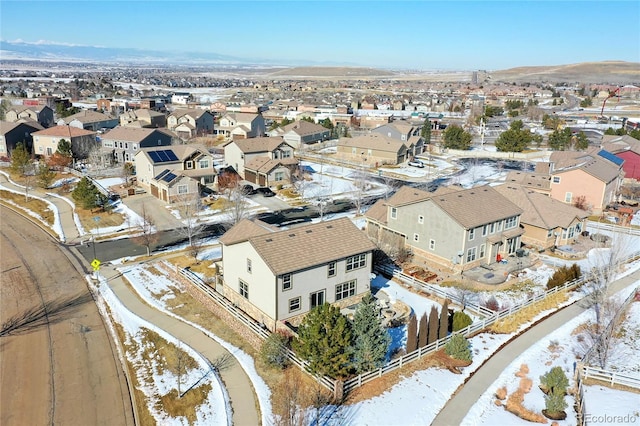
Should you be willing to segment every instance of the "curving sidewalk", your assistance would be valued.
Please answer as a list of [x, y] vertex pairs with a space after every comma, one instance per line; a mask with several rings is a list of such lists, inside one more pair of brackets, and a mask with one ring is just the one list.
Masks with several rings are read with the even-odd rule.
[[[221, 345], [198, 329], [186, 323], [164, 313], [144, 303], [123, 281], [119, 272], [113, 266], [102, 266], [101, 272], [116, 295], [127, 309], [144, 319], [164, 330], [193, 348], [210, 361], [213, 362], [222, 355], [230, 354], [235, 361], [219, 372], [228, 394], [233, 412], [232, 423], [239, 426], [255, 426], [263, 423], [259, 409], [259, 402], [250, 378], [235, 357]], [[64, 237], [64, 242], [71, 246], [81, 242], [82, 236], [77, 227], [74, 218], [74, 210], [71, 204], [62, 198], [49, 195], [42, 189], [34, 188], [29, 191], [30, 195], [50, 201], [58, 210], [60, 223]], [[0, 172], [0, 185], [11, 190], [24, 193], [24, 187], [13, 183], [4, 172]], [[50, 228], [44, 228], [49, 232], [55, 235]], [[76, 249], [71, 250], [77, 254]]]
[[[432, 423], [433, 426], [460, 425], [471, 408], [497, 379], [505, 368], [537, 342], [586, 310], [583, 304], [577, 301], [544, 319], [515, 338], [487, 360], [451, 398], [437, 415]], [[610, 286], [608, 293], [611, 295], [635, 283], [640, 280], [640, 269], [613, 282]]]
[[[224, 355], [232, 355], [217, 342], [198, 329], [188, 324], [162, 312], [144, 303], [123, 280], [119, 271], [111, 266], [101, 268], [101, 273], [107, 280], [110, 287], [126, 308], [140, 317], [162, 329], [194, 349], [213, 363], [217, 359]], [[257, 409], [259, 405], [250, 378], [234, 357], [235, 362], [219, 371], [221, 377], [229, 396], [231, 406], [233, 410], [233, 424], [243, 426], [261, 425], [261, 416]]]

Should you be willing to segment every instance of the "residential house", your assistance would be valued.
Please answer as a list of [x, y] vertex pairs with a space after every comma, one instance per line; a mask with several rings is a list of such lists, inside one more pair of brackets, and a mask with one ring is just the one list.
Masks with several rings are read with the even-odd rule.
[[174, 132], [180, 137], [184, 139], [189, 139], [198, 136], [208, 135], [214, 133], [214, 116], [210, 111], [202, 109], [177, 109], [170, 114], [167, 119], [167, 127]]
[[136, 153], [142, 148], [146, 148], [164, 146], [170, 146], [175, 135], [166, 129], [159, 129], [124, 127], [119, 126], [102, 135], [101, 142], [103, 150], [110, 152], [113, 160], [119, 163], [133, 161]]
[[623, 166], [625, 180], [626, 179], [640, 180], [640, 141], [628, 135], [619, 136], [617, 135], [604, 135], [602, 139], [602, 148], [607, 151], [613, 154], [624, 161]]
[[504, 183], [511, 184], [515, 184], [543, 194], [550, 197], [551, 187], [551, 178], [547, 167], [546, 173], [538, 173], [534, 172], [512, 171], [508, 172]]
[[67, 125], [78, 128], [93, 131], [97, 131], [103, 129], [111, 129], [117, 126], [119, 122], [117, 118], [96, 111], [86, 110], [82, 111], [64, 118], [59, 119], [57, 123], [59, 125]]
[[58, 125], [38, 131], [32, 133], [33, 141], [33, 150], [35, 155], [49, 157], [57, 151], [59, 142], [63, 139], [71, 142], [72, 150], [74, 157], [78, 159], [82, 159], [86, 158], [91, 150], [99, 146], [99, 143], [96, 138], [96, 132], [86, 130], [66, 125]]
[[32, 120], [40, 124], [42, 127], [46, 128], [54, 125], [54, 115], [53, 111], [49, 106], [43, 105], [20, 105], [22, 106], [15, 105], [6, 111], [5, 116], [5, 120], [11, 122], [16, 122], [22, 119], [28, 120]]
[[224, 156], [226, 164], [232, 166], [237, 173], [242, 177], [246, 179], [245, 172], [245, 165], [249, 164], [254, 159], [258, 157], [264, 157], [271, 160], [285, 160], [294, 158], [294, 149], [280, 137], [258, 137], [260, 138], [242, 139], [234, 140], [224, 145]]
[[283, 127], [279, 127], [269, 132], [268, 131], [269, 136], [282, 136], [283, 140], [296, 149], [304, 148], [305, 146], [326, 140], [330, 138], [331, 131], [328, 129], [318, 124], [309, 122], [304, 120], [300, 120], [289, 124]]
[[14, 122], [0, 121], [0, 158], [6, 158], [10, 156], [11, 151], [13, 151], [18, 143], [22, 143], [25, 148], [30, 152], [32, 152], [33, 146], [33, 140], [32, 133], [43, 129], [45, 128], [35, 121], [21, 122]]
[[201, 187], [214, 183], [216, 174], [212, 155], [203, 146], [195, 144], [166, 147], [143, 148], [136, 153], [134, 158], [136, 170], [137, 183], [146, 189], [154, 196], [166, 202], [174, 202], [182, 196], [199, 193]]
[[544, 250], [552, 247], [571, 244], [586, 227], [586, 223], [589, 213], [576, 207], [564, 203], [527, 187], [515, 184], [505, 184], [492, 187], [513, 203], [523, 209], [523, 213], [520, 219], [520, 223], [524, 230], [522, 237], [522, 242], [539, 250]]
[[383, 135], [371, 133], [367, 135], [350, 138], [340, 138], [337, 147], [337, 154], [341, 157], [360, 164], [367, 167], [377, 166], [387, 164], [399, 164], [407, 160], [413, 155], [413, 151], [409, 148], [406, 142]]
[[586, 152], [566, 151], [557, 151], [552, 153], [550, 157], [551, 197], [569, 204], [582, 204], [593, 213], [598, 214], [602, 212], [606, 206], [614, 201], [624, 175], [622, 167], [624, 160], [604, 150], [595, 148]]
[[261, 114], [239, 113], [227, 113], [220, 118], [215, 134], [234, 139], [242, 139], [262, 137], [266, 134], [266, 131], [264, 119]]
[[272, 331], [284, 326], [285, 322], [295, 325], [299, 324], [306, 313], [315, 307], [328, 302], [342, 308], [355, 304], [370, 290], [370, 276], [372, 269], [372, 255], [375, 245], [347, 217], [330, 221], [326, 221], [285, 230], [274, 228], [260, 221], [243, 220], [226, 232], [219, 240], [222, 246], [223, 276], [221, 286], [223, 295], [241, 309]]
[[412, 253], [415, 257], [450, 268], [463, 270], [481, 265], [494, 263], [499, 259], [498, 255], [505, 256], [515, 253], [521, 244], [521, 236], [524, 231], [520, 226], [520, 216], [524, 211], [490, 186], [482, 186], [469, 189], [464, 189], [452, 187], [442, 188], [433, 193], [405, 186], [388, 199], [376, 202], [365, 215], [367, 234], [378, 243], [387, 252], [391, 254], [406, 250]]
[[298, 166], [298, 161], [296, 158], [274, 159], [264, 156], [259, 156], [252, 159], [244, 165], [244, 178], [249, 182], [265, 187], [271, 187], [281, 185], [288, 185], [292, 183], [291, 177], [295, 172]]
[[398, 121], [394, 121], [371, 130], [372, 133], [379, 134], [405, 142], [407, 146], [411, 149], [411, 155], [416, 156], [422, 154], [424, 150], [424, 141], [420, 135], [421, 131], [421, 127], [412, 125], [406, 122]]
[[149, 109], [132, 109], [121, 114], [119, 118], [120, 122], [120, 126], [127, 127], [161, 128], [167, 126], [167, 117], [163, 113]]

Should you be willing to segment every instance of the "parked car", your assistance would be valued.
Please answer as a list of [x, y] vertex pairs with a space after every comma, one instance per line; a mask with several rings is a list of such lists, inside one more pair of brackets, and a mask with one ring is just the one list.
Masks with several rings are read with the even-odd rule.
[[260, 187], [256, 189], [256, 192], [264, 196], [265, 197], [272, 197], [276, 195], [270, 188], [266, 187]]
[[419, 160], [411, 160], [413, 161], [409, 161], [408, 164], [410, 166], [420, 168], [424, 168], [424, 164]]
[[246, 196], [250, 196], [256, 194], [256, 189], [254, 189], [252, 185], [248, 184], [244, 185], [243, 185], [241, 189], [241, 193]]

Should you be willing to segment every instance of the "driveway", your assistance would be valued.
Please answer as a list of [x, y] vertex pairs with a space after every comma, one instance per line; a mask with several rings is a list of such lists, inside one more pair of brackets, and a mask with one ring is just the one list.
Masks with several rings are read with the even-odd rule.
[[137, 194], [139, 195], [129, 196], [122, 199], [123, 203], [132, 210], [139, 215], [142, 216], [143, 207], [147, 214], [153, 218], [156, 228], [161, 231], [164, 230], [172, 230], [183, 226], [182, 222], [172, 215], [167, 208], [167, 204], [150, 194]]

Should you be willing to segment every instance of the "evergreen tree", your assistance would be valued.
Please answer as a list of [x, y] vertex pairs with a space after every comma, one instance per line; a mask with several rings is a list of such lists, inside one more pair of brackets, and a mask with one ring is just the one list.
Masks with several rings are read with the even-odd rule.
[[421, 315], [419, 323], [418, 334], [418, 347], [425, 347], [428, 343], [428, 324], [426, 312]]
[[424, 140], [424, 144], [430, 144], [431, 142], [432, 131], [431, 126], [431, 122], [427, 119], [426, 118], [425, 122], [422, 127], [421, 132], [421, 136]]
[[448, 334], [449, 315], [448, 314], [448, 299], [445, 299], [442, 309], [440, 313], [439, 324], [438, 339], [445, 338]]
[[310, 369], [313, 373], [335, 377], [343, 377], [348, 374], [351, 363], [351, 340], [352, 336], [348, 320], [342, 315], [337, 307], [326, 303], [311, 310], [303, 320], [298, 330], [298, 339], [293, 342], [293, 347], [302, 358], [308, 360]]
[[289, 362], [287, 355], [287, 348], [288, 338], [282, 334], [278, 333], [271, 333], [264, 341], [261, 346], [260, 353], [261, 359], [268, 365], [281, 369], [285, 368]]
[[42, 188], [48, 188], [51, 184], [56, 175], [54, 171], [50, 170], [49, 166], [45, 163], [41, 162], [38, 166], [36, 173], [38, 185]]
[[471, 351], [469, 347], [470, 345], [469, 341], [463, 335], [459, 334], [454, 334], [445, 346], [445, 353], [453, 358], [466, 361], [472, 361], [472, 356]]
[[449, 125], [444, 132], [443, 136], [444, 138], [444, 147], [446, 148], [462, 150], [466, 150], [470, 149], [472, 138], [471, 134], [463, 130], [462, 127], [454, 125]]
[[556, 150], [565, 150], [571, 147], [571, 143], [572, 133], [571, 129], [567, 127], [561, 130], [555, 130], [549, 135], [548, 144], [551, 149]]
[[78, 183], [76, 187], [72, 193], [72, 197], [82, 208], [87, 209], [91, 209], [99, 205], [99, 197], [100, 193], [94, 184], [87, 178], [83, 177]]
[[453, 326], [452, 330], [455, 332], [463, 329], [468, 326], [472, 324], [472, 319], [465, 313], [461, 311], [456, 311], [453, 316]]
[[417, 340], [417, 322], [414, 314], [410, 318], [407, 330], [407, 335], [406, 352], [409, 353], [415, 351], [417, 348], [418, 341]]
[[575, 150], [582, 150], [580, 151], [587, 149], [589, 145], [589, 142], [584, 132], [580, 131], [576, 137], [574, 145]]
[[67, 139], [60, 139], [56, 152], [64, 156], [71, 157], [72, 157], [72, 146], [71, 142], [66, 140]]
[[427, 344], [430, 344], [434, 342], [438, 339], [439, 319], [438, 311], [436, 307], [432, 306], [430, 311], [429, 318], [428, 336], [427, 340]]
[[521, 152], [526, 149], [533, 139], [533, 136], [529, 130], [525, 129], [521, 120], [517, 120], [511, 123], [510, 129], [502, 133], [495, 142], [496, 150], [503, 152]]
[[391, 339], [386, 329], [383, 325], [373, 296], [370, 293], [363, 298], [354, 315], [353, 328], [354, 343], [353, 360], [356, 371], [359, 373], [370, 371], [380, 367], [384, 364]]
[[31, 160], [30, 155], [23, 143], [17, 143], [15, 148], [11, 152], [11, 164], [10, 169], [14, 172], [19, 173], [24, 176], [29, 169]]

